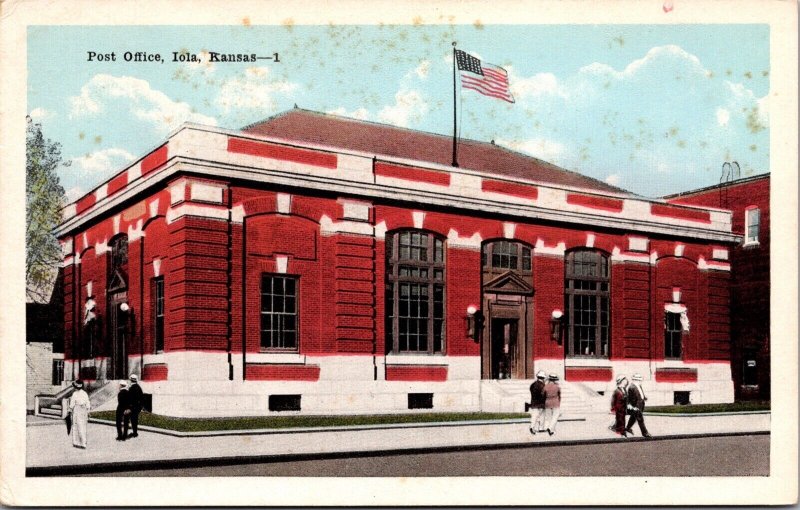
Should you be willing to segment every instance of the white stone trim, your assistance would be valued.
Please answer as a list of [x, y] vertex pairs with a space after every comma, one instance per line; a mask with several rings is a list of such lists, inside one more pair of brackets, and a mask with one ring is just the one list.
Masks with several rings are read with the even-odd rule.
[[336, 222], [326, 215], [323, 215], [320, 219], [320, 231], [322, 235], [331, 235], [339, 233], [345, 233], [370, 236], [374, 235], [373, 227], [368, 223], [353, 221], [340, 221]]
[[615, 362], [607, 358], [580, 358], [566, 357], [564, 360], [564, 365], [566, 368], [579, 367], [588, 367], [609, 368], [613, 369]]
[[122, 216], [118, 214], [113, 217], [113, 229], [114, 235], [120, 234], [121, 217]]
[[160, 277], [161, 260], [160, 258], [154, 258], [152, 262], [154, 275], [156, 277]]
[[535, 245], [534, 250], [534, 254], [545, 255], [555, 255], [563, 257], [566, 250], [566, 246], [564, 242], [559, 242], [556, 246], [552, 247], [547, 247], [545, 244], [543, 239], [538, 238]]
[[655, 264], [657, 263], [658, 258], [658, 254], [656, 251], [652, 251], [650, 255], [650, 263], [654, 265]]
[[246, 363], [265, 364], [307, 364], [307, 356], [299, 353], [247, 353], [246, 354]]
[[718, 262], [710, 261], [711, 262], [706, 261], [704, 257], [700, 256], [697, 263], [698, 269], [703, 270], [709, 270], [730, 271], [731, 267], [729, 263]]
[[237, 204], [231, 208], [231, 218], [232, 222], [237, 223], [243, 223], [244, 221], [245, 213], [244, 204]]
[[712, 251], [712, 258], [716, 260], [728, 260], [729, 256], [729, 252], [728, 249], [724, 248], [714, 248]]
[[96, 255], [101, 255], [106, 253], [107, 252], [111, 251], [108, 245], [107, 240], [104, 239], [104, 241], [96, 243], [95, 247]]
[[392, 353], [385, 355], [385, 364], [388, 366], [413, 365], [440, 366], [446, 366], [449, 364], [448, 357], [440, 355], [408, 355], [390, 354]]
[[628, 239], [629, 243], [628, 250], [633, 251], [646, 252], [649, 248], [649, 239], [644, 237], [638, 237], [630, 236]]
[[371, 207], [369, 203], [352, 201], [346, 200], [342, 200], [343, 216], [344, 219], [356, 221], [369, 221], [370, 215], [370, 209]]
[[88, 236], [87, 232], [83, 232], [82, 237], [83, 245], [83, 249], [80, 251], [84, 251], [90, 246], [88, 240]]
[[223, 220], [227, 219], [228, 213], [228, 209], [211, 206], [206, 206], [197, 204], [183, 203], [175, 207], [172, 207], [167, 211], [166, 218], [168, 224], [172, 223], [181, 217], [188, 215]]
[[286, 274], [288, 267], [288, 256], [282, 255], [278, 255], [275, 257], [276, 265], [276, 272], [280, 274]]
[[77, 214], [77, 202], [65, 206], [62, 210], [62, 219], [65, 220], [69, 219], [73, 217]]
[[292, 195], [284, 193], [277, 193], [276, 200], [277, 212], [281, 214], [291, 214], [292, 208], [291, 204], [292, 202]]
[[182, 179], [172, 184], [169, 188], [170, 198], [170, 204], [172, 205], [176, 204], [185, 200], [185, 196], [186, 180]]
[[87, 296], [91, 296], [93, 295], [92, 293], [93, 281], [91, 280], [89, 280], [86, 285], [86, 288]]
[[421, 211], [412, 211], [412, 215], [414, 227], [418, 229], [422, 229], [424, 225], [425, 213]]
[[190, 200], [215, 203], [221, 204], [223, 201], [223, 187], [218, 185], [214, 185], [204, 182], [194, 181], [189, 183], [190, 191]]
[[128, 234], [129, 242], [135, 241], [145, 236], [143, 229], [143, 219], [140, 218], [136, 223], [137, 224], [132, 224], [128, 226]]
[[482, 238], [479, 232], [474, 233], [471, 237], [460, 237], [459, 234], [456, 230], [451, 228], [448, 234], [448, 248], [461, 248], [480, 251], [482, 242]]
[[130, 183], [135, 180], [141, 177], [141, 160], [127, 169], [127, 183]]
[[619, 247], [615, 246], [612, 251], [611, 258], [612, 262], [637, 262], [642, 263], [651, 264], [651, 259], [649, 255], [641, 253], [632, 253], [630, 252], [622, 253]]
[[509, 239], [514, 239], [515, 235], [516, 227], [516, 223], [510, 222], [503, 222], [503, 232], [504, 238]]
[[75, 264], [75, 257], [71, 256], [66, 256], [63, 260], [60, 265], [62, 267], [66, 267]]
[[677, 257], [682, 257], [685, 249], [685, 245], [681, 243], [676, 243], [675, 247], [674, 248], [674, 255]]
[[386, 221], [382, 221], [376, 225], [374, 229], [374, 234], [376, 239], [385, 239], [385, 235], [387, 231]]
[[148, 204], [150, 218], [156, 217], [158, 215], [159, 207], [159, 198], [156, 198], [151, 202]]
[[586, 238], [585, 246], [589, 248], [594, 248], [594, 245], [596, 238], [595, 234], [591, 233], [587, 233]]
[[[162, 352], [161, 353], [151, 354], [145, 354], [142, 356], [143, 360], [143, 364], [147, 365], [148, 364], [166, 364], [168, 360], [167, 359], [167, 355]], [[141, 374], [139, 374], [139, 375], [141, 380]]]
[[103, 183], [96, 189], [94, 193], [96, 201], [97, 202], [107, 197], [108, 183]]
[[73, 251], [73, 239], [70, 237], [61, 242], [62, 254], [62, 256], [66, 256], [71, 254]]

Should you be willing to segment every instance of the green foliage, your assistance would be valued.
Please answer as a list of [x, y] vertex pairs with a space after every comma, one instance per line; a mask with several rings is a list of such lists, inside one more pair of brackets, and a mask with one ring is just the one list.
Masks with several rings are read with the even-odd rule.
[[26, 296], [29, 301], [40, 302], [47, 302], [61, 257], [61, 248], [52, 231], [61, 221], [61, 209], [65, 204], [65, 192], [59, 181], [56, 171], [59, 166], [69, 166], [62, 161], [60, 144], [45, 138], [42, 132], [40, 124], [35, 124], [28, 118], [26, 144]]
[[[503, 420], [529, 418], [528, 414], [512, 413], [424, 413], [389, 415], [310, 416], [271, 416], [212, 418], [181, 418], [165, 416], [143, 412], [139, 418], [139, 424], [163, 429], [187, 432], [243, 430], [354, 426], [390, 424], [447, 422], [489, 420]], [[90, 414], [92, 417], [111, 421], [115, 421], [115, 411], [101, 411]]]

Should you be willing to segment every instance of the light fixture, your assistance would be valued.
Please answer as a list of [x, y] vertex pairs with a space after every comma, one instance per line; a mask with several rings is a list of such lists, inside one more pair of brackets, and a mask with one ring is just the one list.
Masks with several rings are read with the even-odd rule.
[[562, 326], [563, 318], [563, 313], [560, 309], [555, 309], [552, 313], [550, 322], [550, 326], [551, 338], [556, 341], [557, 341], [560, 346], [562, 342], [562, 336], [563, 330]]
[[124, 303], [120, 304], [120, 309], [122, 312], [126, 312], [126, 313], [130, 311], [130, 308], [127, 302], [122, 302]]
[[467, 336], [475, 340], [479, 340], [484, 322], [484, 317], [482, 312], [473, 305], [467, 307], [467, 314], [465, 318], [466, 324]]

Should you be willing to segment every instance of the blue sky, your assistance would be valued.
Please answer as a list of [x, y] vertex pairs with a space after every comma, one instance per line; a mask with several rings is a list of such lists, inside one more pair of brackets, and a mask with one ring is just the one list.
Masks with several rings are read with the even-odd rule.
[[[444, 134], [452, 134], [452, 40], [468, 52], [508, 70], [515, 105], [464, 90], [459, 97], [461, 137], [496, 142], [646, 196], [656, 196], [718, 183], [723, 162], [737, 160], [745, 176], [769, 171], [769, 27], [765, 25], [527, 25], [239, 26], [60, 27], [48, 26], [28, 28], [28, 113], [44, 127], [45, 135], [63, 145], [63, 156], [73, 164], [59, 174], [71, 200], [103, 181], [159, 143], [173, 129], [185, 120], [235, 129], [297, 105], [304, 108]], [[280, 63], [263, 60], [253, 63], [172, 63], [172, 51], [208, 55], [202, 52], [279, 54]], [[137, 63], [123, 61], [125, 51], [159, 53], [167, 62]], [[116, 54], [117, 62], [87, 62], [88, 51]]]

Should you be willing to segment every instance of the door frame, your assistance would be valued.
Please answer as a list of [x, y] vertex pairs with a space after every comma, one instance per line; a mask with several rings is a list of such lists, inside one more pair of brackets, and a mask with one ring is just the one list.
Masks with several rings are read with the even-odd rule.
[[[110, 344], [109, 349], [109, 363], [106, 372], [106, 378], [112, 380], [123, 379], [127, 379], [128, 365], [128, 357], [127, 348], [128, 338], [130, 334], [130, 327], [128, 314], [119, 309], [121, 304], [127, 302], [127, 290], [122, 290], [109, 295], [108, 301], [109, 321], [108, 319]], [[124, 322], [122, 326], [123, 335], [120, 339], [119, 335], [120, 330], [119, 323], [120, 319]]]
[[511, 369], [511, 379], [531, 379], [533, 375], [533, 296], [520, 294], [506, 294], [484, 293], [483, 307], [486, 312], [486, 319], [484, 323], [484, 330], [481, 336], [481, 379], [493, 379], [492, 338], [492, 321], [498, 319], [517, 320], [517, 349], [516, 364]]

